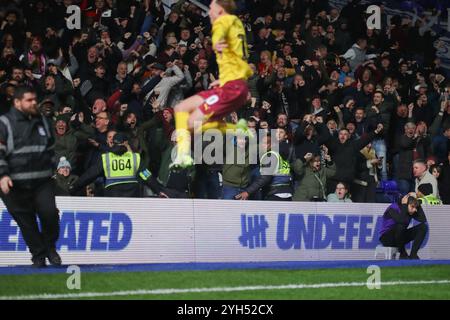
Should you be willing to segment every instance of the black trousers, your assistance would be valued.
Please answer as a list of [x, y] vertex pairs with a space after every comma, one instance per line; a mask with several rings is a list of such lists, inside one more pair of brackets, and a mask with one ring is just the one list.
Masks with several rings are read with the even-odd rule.
[[364, 203], [374, 203], [376, 199], [376, 185], [375, 181], [368, 181], [368, 185], [366, 186], [362, 186], [358, 184], [353, 184], [353, 190], [351, 196], [353, 202]]
[[163, 187], [162, 190], [162, 192], [166, 194], [169, 198], [181, 198], [179, 199], [185, 198], [185, 199], [189, 198], [189, 196], [188, 192], [165, 187]]
[[121, 184], [113, 185], [104, 189], [104, 197], [130, 197], [132, 198], [141, 197], [142, 193], [141, 191], [141, 187], [139, 183], [123, 183], [125, 184]]
[[406, 254], [405, 245], [411, 241], [413, 241], [413, 243], [410, 254], [412, 256], [416, 255], [419, 249], [425, 238], [428, 228], [425, 223], [421, 223], [417, 225], [408, 229], [407, 226], [397, 224], [390, 230], [385, 233], [380, 237], [380, 241], [384, 246], [395, 247], [399, 248], [400, 254]]
[[[35, 189], [22, 189], [13, 187], [7, 195], [4, 194], [0, 191], [2, 199], [9, 212], [20, 228], [23, 237], [32, 255], [32, 260], [38, 258], [45, 257], [50, 249], [55, 249], [59, 234], [59, 212], [56, 206], [55, 199], [55, 184], [54, 180], [49, 180]], [[39, 230], [37, 220], [38, 216], [41, 224], [41, 230]]]

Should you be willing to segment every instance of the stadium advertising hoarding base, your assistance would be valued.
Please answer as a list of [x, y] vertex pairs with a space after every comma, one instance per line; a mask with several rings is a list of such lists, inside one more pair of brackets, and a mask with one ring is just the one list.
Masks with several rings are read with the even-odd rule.
[[[300, 261], [334, 260], [373, 260], [378, 239], [381, 217], [388, 204], [343, 204], [296, 202], [289, 203], [250, 201], [146, 199], [94, 198], [73, 198], [59, 197], [57, 202], [61, 217], [60, 228], [61, 232], [57, 247], [65, 264], [115, 264], [148, 263], [223, 262]], [[430, 231], [419, 254], [422, 259], [450, 259], [450, 206], [424, 207]], [[30, 255], [16, 224], [0, 201], [0, 266], [30, 264]]]

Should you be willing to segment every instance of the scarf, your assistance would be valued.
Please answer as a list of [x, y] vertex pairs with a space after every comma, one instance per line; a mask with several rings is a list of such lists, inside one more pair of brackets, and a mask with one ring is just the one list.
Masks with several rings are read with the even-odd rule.
[[[34, 54], [31, 50], [28, 53], [28, 57], [27, 59], [28, 63], [32, 68], [32, 72], [34, 73], [41, 74], [41, 75], [45, 74], [46, 66], [46, 61], [45, 57], [42, 53], [38, 54]], [[37, 59], [37, 66], [35, 65], [36, 61]]]

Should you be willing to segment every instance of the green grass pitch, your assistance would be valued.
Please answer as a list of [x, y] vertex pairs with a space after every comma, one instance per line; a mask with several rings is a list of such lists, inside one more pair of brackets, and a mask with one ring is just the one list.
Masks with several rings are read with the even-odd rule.
[[[96, 292], [108, 292], [165, 289], [217, 288], [228, 287], [255, 286], [275, 286], [297, 284], [317, 284], [351, 282], [366, 283], [368, 275], [365, 268], [351, 268], [345, 269], [285, 270], [269, 270], [265, 269], [243, 270], [197, 271], [131, 272], [81, 273], [81, 290], [69, 290], [66, 285], [69, 274], [62, 273], [52, 274], [0, 275], [0, 299], [13, 296], [52, 294], [81, 294]], [[381, 267], [381, 289], [370, 290], [365, 286], [316, 288], [251, 290], [227, 292], [195, 292], [160, 294], [135, 294], [116, 296], [88, 297], [83, 296], [76, 299], [181, 299], [185, 300], [196, 299], [222, 299], [226, 300], [247, 299], [427, 299], [450, 299], [450, 283], [415, 284], [383, 286], [383, 282], [396, 281], [419, 281], [450, 280], [450, 265], [433, 265], [429, 266], [389, 267]]]

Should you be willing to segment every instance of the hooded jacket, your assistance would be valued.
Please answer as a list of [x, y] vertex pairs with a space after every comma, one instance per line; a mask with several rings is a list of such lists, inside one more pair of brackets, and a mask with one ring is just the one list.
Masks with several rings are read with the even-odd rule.
[[336, 165], [332, 162], [328, 162], [326, 166], [322, 166], [319, 170], [315, 172], [312, 168], [303, 161], [301, 159], [297, 159], [294, 164], [294, 172], [298, 175], [299, 179], [298, 178], [299, 184], [295, 191], [293, 198], [294, 201], [311, 201], [312, 198], [316, 198], [326, 200], [326, 193], [327, 179], [331, 177], [335, 174], [336, 170]]

